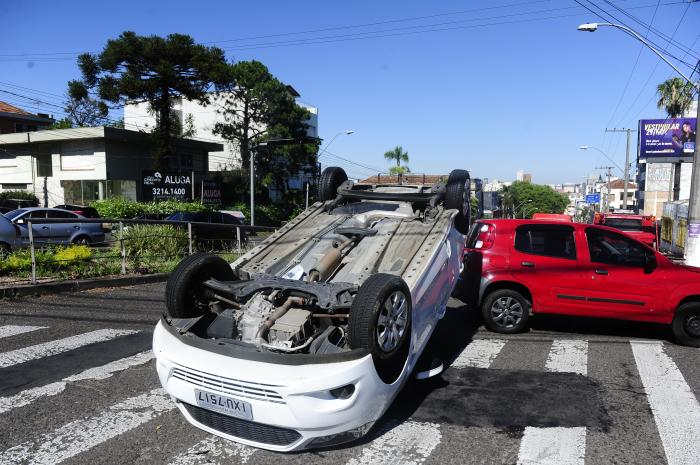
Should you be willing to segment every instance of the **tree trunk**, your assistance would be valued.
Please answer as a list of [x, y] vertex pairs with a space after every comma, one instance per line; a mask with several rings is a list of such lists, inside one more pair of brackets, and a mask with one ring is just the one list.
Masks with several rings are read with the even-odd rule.
[[157, 108], [159, 123], [156, 133], [153, 168], [157, 170], [163, 170], [169, 168], [169, 159], [173, 153], [171, 145], [171, 122], [170, 118], [171, 104], [170, 94], [168, 89], [163, 89], [162, 94], [157, 104]]

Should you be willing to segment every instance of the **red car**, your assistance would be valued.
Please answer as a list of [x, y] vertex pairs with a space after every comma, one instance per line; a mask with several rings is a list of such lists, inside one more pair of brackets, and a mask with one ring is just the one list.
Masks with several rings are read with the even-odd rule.
[[657, 248], [658, 242], [656, 220], [655, 216], [647, 216], [624, 213], [596, 213], [592, 224], [603, 225], [623, 231], [628, 235], [653, 248]]
[[609, 318], [670, 324], [675, 338], [683, 344], [700, 348], [700, 268], [677, 265], [650, 247], [612, 228], [587, 224], [572, 223], [566, 224], [543, 220], [488, 220], [477, 221], [468, 235], [462, 297], [475, 308], [480, 308], [487, 328], [500, 333], [514, 333], [525, 329], [532, 314], [557, 314]]

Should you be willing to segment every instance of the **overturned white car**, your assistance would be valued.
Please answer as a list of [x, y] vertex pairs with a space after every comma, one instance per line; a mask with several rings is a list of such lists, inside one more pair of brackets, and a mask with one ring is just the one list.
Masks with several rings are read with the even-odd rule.
[[170, 277], [166, 289], [167, 312], [155, 328], [153, 343], [160, 382], [176, 401], [186, 419], [199, 428], [231, 440], [275, 451], [287, 451], [330, 446], [361, 437], [383, 414], [411, 374], [438, 320], [444, 315], [447, 302], [458, 278], [465, 235], [469, 224], [469, 172], [453, 170], [447, 182], [434, 185], [353, 185], [341, 168], [330, 167], [322, 172], [318, 202], [231, 265], [214, 255], [197, 254], [184, 259]]

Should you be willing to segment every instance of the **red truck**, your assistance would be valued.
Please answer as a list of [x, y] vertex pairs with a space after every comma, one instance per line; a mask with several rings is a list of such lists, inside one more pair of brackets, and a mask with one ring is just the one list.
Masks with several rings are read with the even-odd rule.
[[610, 227], [587, 224], [555, 222], [550, 220], [484, 220], [476, 221], [468, 236], [460, 297], [475, 308], [480, 308], [486, 327], [500, 333], [512, 333], [524, 330], [532, 314], [557, 314], [651, 322], [671, 325], [675, 340], [685, 345], [700, 347], [700, 268], [677, 265], [650, 247]]
[[628, 235], [657, 250], [658, 240], [658, 231], [655, 216], [648, 216], [625, 213], [596, 213], [593, 220], [593, 224], [602, 225], [620, 230], [624, 232]]

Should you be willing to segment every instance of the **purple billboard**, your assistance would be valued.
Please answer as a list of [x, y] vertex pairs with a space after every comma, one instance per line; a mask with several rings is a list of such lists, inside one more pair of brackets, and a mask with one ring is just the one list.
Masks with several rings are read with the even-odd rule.
[[695, 149], [695, 140], [697, 128], [697, 118], [670, 118], [664, 119], [639, 120], [639, 158], [666, 157], [692, 157]]

